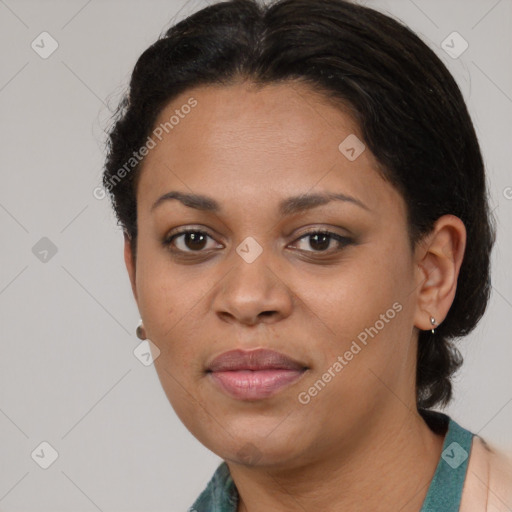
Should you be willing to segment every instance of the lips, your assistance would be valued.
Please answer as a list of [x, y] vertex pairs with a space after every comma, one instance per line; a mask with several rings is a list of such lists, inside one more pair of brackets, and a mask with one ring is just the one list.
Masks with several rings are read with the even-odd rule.
[[207, 371], [214, 372], [249, 370], [255, 371], [268, 370], [290, 370], [301, 371], [307, 368], [306, 365], [300, 363], [281, 353], [265, 349], [258, 349], [252, 351], [234, 350], [226, 352], [215, 358], [210, 364]]
[[270, 350], [258, 349], [251, 351], [235, 350], [224, 353], [214, 359], [208, 366], [207, 375], [211, 382], [220, 390], [232, 398], [240, 400], [260, 400], [270, 397], [300, 379], [309, 367], [283, 354]]

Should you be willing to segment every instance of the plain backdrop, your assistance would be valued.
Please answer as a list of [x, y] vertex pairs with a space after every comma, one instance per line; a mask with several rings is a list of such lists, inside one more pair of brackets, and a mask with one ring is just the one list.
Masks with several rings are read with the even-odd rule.
[[[110, 115], [126, 85], [137, 58], [172, 23], [207, 5], [207, 1], [161, 0], [90, 0], [56, 1], [0, 0], [0, 81], [1, 157], [0, 218], [1, 234], [0, 273], [0, 461], [0, 510], [6, 512], [106, 511], [175, 512], [188, 510], [222, 460], [197, 441], [179, 421], [163, 392], [153, 366], [144, 366], [132, 351], [140, 344], [134, 333], [139, 317], [122, 257], [122, 237], [107, 199], [95, 199], [93, 192], [100, 182], [104, 155], [104, 134]], [[510, 319], [512, 315], [512, 232], [509, 224], [512, 218], [512, 4], [511, 0], [368, 0], [362, 2], [405, 22], [437, 53], [456, 78], [469, 107], [483, 151], [492, 195], [491, 206], [498, 220], [498, 239], [493, 258], [493, 292], [488, 311], [476, 330], [458, 344], [466, 360], [455, 380], [455, 400], [445, 411], [466, 428], [503, 447], [512, 448], [512, 351]], [[455, 31], [470, 45], [457, 59], [444, 52], [442, 42]], [[41, 467], [42, 460], [50, 461], [54, 449], [58, 457], [46, 470]], [[57, 44], [57, 49], [44, 59], [41, 55]]]

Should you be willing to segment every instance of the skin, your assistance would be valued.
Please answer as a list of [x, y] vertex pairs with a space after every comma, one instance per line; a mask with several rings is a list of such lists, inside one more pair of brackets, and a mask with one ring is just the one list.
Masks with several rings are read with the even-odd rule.
[[[186, 91], [163, 109], [155, 125], [164, 122], [192, 96], [198, 103], [145, 158], [137, 188], [138, 231], [136, 263], [125, 236], [125, 260], [135, 298], [149, 339], [161, 350], [154, 363], [161, 383], [180, 420], [201, 443], [226, 461], [241, 497], [238, 512], [336, 510], [419, 511], [440, 457], [444, 435], [435, 435], [416, 411], [415, 380], [418, 331], [430, 329], [431, 314], [441, 324], [453, 301], [466, 241], [464, 224], [449, 214], [438, 219], [433, 231], [411, 251], [407, 231], [405, 202], [400, 193], [377, 173], [377, 162], [368, 148], [355, 161], [349, 161], [337, 147], [350, 133], [363, 138], [348, 109], [337, 108], [303, 84], [289, 83], [256, 88], [248, 82], [227, 86], [203, 86]], [[270, 348], [294, 358], [309, 368], [298, 381], [265, 400], [246, 402], [231, 398], [212, 385], [205, 372], [206, 364], [222, 352], [234, 349]], [[397, 302], [403, 307], [308, 404], [299, 403], [298, 394], [308, 390], [350, 347], [352, 342]], [[290, 196], [323, 191], [338, 192], [358, 198], [367, 208], [339, 200], [288, 216], [278, 215], [278, 202]], [[207, 195], [217, 200], [223, 209], [218, 213], [192, 209], [175, 200], [165, 202], [151, 212], [151, 206], [161, 195], [172, 190]], [[175, 253], [161, 243], [176, 228], [202, 229], [210, 238], [200, 246], [182, 236], [174, 240]], [[263, 252], [249, 264], [235, 250], [246, 237], [254, 237]], [[304, 233], [324, 228], [353, 240], [341, 246], [333, 237], [322, 246]]]

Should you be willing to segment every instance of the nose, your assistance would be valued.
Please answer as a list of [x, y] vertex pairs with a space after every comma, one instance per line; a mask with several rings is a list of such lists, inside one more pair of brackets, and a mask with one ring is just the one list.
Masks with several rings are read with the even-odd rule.
[[293, 294], [285, 281], [285, 277], [269, 251], [264, 250], [254, 261], [246, 260], [237, 253], [233, 255], [233, 266], [219, 285], [213, 303], [216, 313], [223, 321], [251, 325], [259, 323], [273, 323], [288, 317], [291, 313], [293, 306]]

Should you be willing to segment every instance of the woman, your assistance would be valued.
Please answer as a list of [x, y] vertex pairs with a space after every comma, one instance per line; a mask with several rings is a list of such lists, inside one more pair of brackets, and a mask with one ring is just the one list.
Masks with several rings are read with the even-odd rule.
[[377, 11], [341, 0], [280, 0], [267, 7], [252, 0], [234, 0], [209, 6], [172, 27], [139, 58], [111, 133], [104, 179], [125, 237], [125, 262], [142, 320], [137, 336], [150, 340], [159, 380], [180, 420], [201, 443], [225, 460], [190, 510], [235, 512], [343, 510], [405, 511], [512, 510], [512, 469], [504, 455], [433, 407], [447, 405], [452, 397], [451, 377], [463, 362], [452, 340], [470, 332], [484, 314], [490, 291], [489, 264], [494, 235], [481, 152], [469, 114], [454, 79], [433, 52], [407, 28]]

